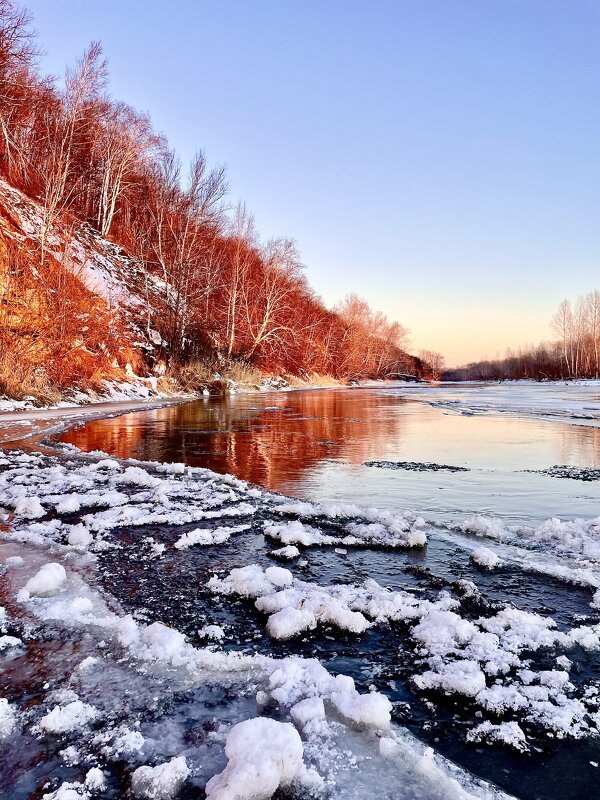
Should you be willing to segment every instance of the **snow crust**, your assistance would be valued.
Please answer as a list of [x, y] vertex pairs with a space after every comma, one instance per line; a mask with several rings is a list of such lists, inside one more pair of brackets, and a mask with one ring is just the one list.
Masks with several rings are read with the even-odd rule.
[[397, 389], [386, 390], [386, 393], [402, 395], [454, 413], [465, 415], [504, 415], [553, 419], [583, 425], [597, 425], [600, 420], [600, 411], [597, 406], [598, 381], [590, 380], [572, 381], [568, 384], [559, 381], [544, 383], [523, 380], [483, 384], [479, 382], [474, 384], [462, 383], [457, 388], [451, 385], [431, 387], [420, 385], [407, 386]]

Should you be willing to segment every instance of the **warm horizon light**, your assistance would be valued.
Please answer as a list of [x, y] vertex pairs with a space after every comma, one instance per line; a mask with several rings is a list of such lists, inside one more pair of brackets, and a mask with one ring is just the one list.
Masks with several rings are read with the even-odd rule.
[[91, 39], [100, 39], [109, 60], [112, 96], [150, 113], [157, 129], [165, 133], [185, 162], [197, 148], [204, 148], [211, 163], [226, 163], [232, 200], [245, 199], [263, 236], [292, 236], [299, 244], [310, 282], [330, 306], [352, 291], [411, 329], [411, 348], [442, 351], [448, 366], [505, 353], [505, 349], [554, 337], [549, 321], [560, 300], [596, 289], [600, 251], [597, 141], [599, 137], [600, 5], [582, 0], [568, 6], [560, 2], [402, 3], [199, 3], [175, 0], [168, 4], [109, 0], [93, 7], [75, 0], [32, 0], [27, 4], [46, 50], [41, 67], [59, 75]]

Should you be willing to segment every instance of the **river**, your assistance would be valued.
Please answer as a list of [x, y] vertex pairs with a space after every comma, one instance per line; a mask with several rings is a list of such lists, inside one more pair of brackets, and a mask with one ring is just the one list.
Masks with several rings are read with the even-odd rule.
[[[561, 518], [597, 516], [600, 502], [599, 483], [555, 479], [535, 472], [561, 463], [583, 468], [600, 468], [600, 421], [585, 425], [547, 406], [546, 385], [529, 387], [520, 411], [539, 413], [526, 416], [500, 415], [488, 407], [455, 411], [454, 401], [492, 393], [504, 409], [504, 397], [514, 386], [469, 386], [465, 389], [443, 385], [432, 388], [416, 386], [332, 389], [202, 399], [194, 402], [94, 421], [65, 434], [61, 439], [85, 451], [101, 450], [121, 458], [180, 462], [234, 475], [274, 491], [309, 500], [350, 502], [422, 513], [435, 520], [452, 521], [474, 513], [489, 514], [510, 520], [535, 523], [556, 515]], [[576, 388], [577, 405], [600, 408], [598, 386]], [[364, 465], [373, 461], [408, 462], [416, 465], [411, 469], [394, 469]], [[462, 467], [467, 472], [416, 470], [424, 463]], [[565, 402], [575, 390], [565, 387], [558, 398]]]
[[[207, 624], [223, 629], [222, 652], [290, 659], [315, 657], [331, 673], [352, 676], [359, 692], [378, 691], [392, 702], [392, 723], [463, 769], [522, 800], [569, 800], [594, 796], [600, 761], [600, 622], [594, 594], [600, 583], [600, 480], [600, 407], [596, 384], [580, 386], [384, 386], [255, 394], [203, 400], [80, 423], [60, 436], [59, 457], [33, 454], [30, 461], [5, 464], [6, 484], [31, 486], [44, 511], [55, 505], [58, 522], [20, 523], [21, 545], [8, 538], [0, 542], [0, 562], [21, 553], [32, 574], [42, 558], [32, 535], [44, 536], [53, 556], [75, 572], [62, 605], [54, 598], [38, 601], [36, 634], [29, 639], [11, 594], [24, 584], [15, 569], [7, 570], [6, 604], [28, 649], [4, 664], [0, 687], [17, 704], [24, 698], [36, 720], [48, 704], [77, 696], [101, 711], [103, 728], [78, 742], [81, 764], [101, 764], [108, 778], [107, 798], [123, 796], [133, 766], [185, 753], [195, 772], [182, 797], [201, 797], [203, 783], [225, 763], [207, 734], [216, 714], [222, 725], [251, 716], [255, 679], [209, 696], [177, 671], [157, 676], [135, 668], [90, 628], [81, 612], [81, 577], [89, 583], [84, 600], [97, 603], [94, 587], [142, 626], [157, 620], [183, 632], [195, 645]], [[307, 758], [329, 779], [325, 797], [361, 799], [373, 796], [409, 800], [497, 796], [482, 786], [462, 795], [448, 779], [438, 784], [409, 746], [400, 762], [386, 766], [346, 729], [342, 737], [306, 741]], [[6, 783], [15, 798], [27, 798], [45, 779], [82, 780], [81, 766], [65, 762], [63, 740], [42, 740], [26, 732]], [[176, 473], [166, 479], [150, 463], [125, 469], [101, 455], [144, 462], [177, 462], [255, 483], [261, 492], [226, 479], [225, 488], [207, 472], [191, 473], [183, 490]], [[129, 766], [105, 753], [116, 723], [135, 722], [147, 748]], [[280, 620], [298, 626], [280, 637], [267, 610], [275, 589], [264, 578], [275, 563], [290, 569]], [[198, 528], [186, 509], [220, 507], [211, 482], [229, 504], [204, 525], [203, 539], [182, 546], [181, 536]], [[106, 667], [84, 678], [75, 665], [100, 647]], [[72, 529], [83, 524], [94, 536], [88, 549], [64, 544]], [[254, 584], [231, 583], [232, 570], [255, 564]], [[297, 543], [300, 553], [283, 563], [275, 548]], [[30, 675], [43, 662], [45, 686], [36, 686]], [[62, 673], [71, 674], [67, 695], [57, 689]], [[304, 612], [318, 621], [298, 624]]]

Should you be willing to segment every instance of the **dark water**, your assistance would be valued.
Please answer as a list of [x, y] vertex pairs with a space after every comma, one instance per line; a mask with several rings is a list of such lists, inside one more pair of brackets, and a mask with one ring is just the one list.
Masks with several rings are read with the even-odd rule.
[[[600, 468], [600, 428], [566, 422], [494, 416], [461, 416], [381, 390], [363, 388], [243, 395], [222, 399], [207, 398], [191, 403], [135, 413], [89, 423], [61, 438], [86, 451], [101, 450], [120, 457], [164, 461], [179, 461], [234, 475], [273, 490], [306, 499], [344, 501], [389, 508], [414, 510], [432, 520], [455, 521], [476, 513], [497, 515], [512, 521], [538, 522], [553, 516], [564, 518], [597, 516], [600, 505], [600, 482], [585, 483], [569, 479], [559, 479], [522, 470], [544, 470], [556, 464], [569, 464], [583, 468]], [[364, 466], [365, 462], [382, 460], [401, 462], [426, 462], [469, 468], [467, 472], [393, 470]]]

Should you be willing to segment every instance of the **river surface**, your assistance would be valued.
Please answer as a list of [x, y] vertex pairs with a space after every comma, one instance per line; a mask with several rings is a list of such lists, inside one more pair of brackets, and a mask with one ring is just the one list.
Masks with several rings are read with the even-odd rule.
[[[577, 388], [575, 401], [568, 402], [574, 390], [550, 387], [470, 386], [333, 389], [213, 398], [95, 421], [68, 433], [61, 439], [87, 451], [101, 450], [121, 458], [182, 462], [235, 476], [285, 494], [315, 501], [334, 500], [423, 513], [429, 519], [449, 522], [474, 513], [495, 515], [511, 521], [537, 523], [555, 515], [562, 519], [597, 516], [600, 505], [600, 483], [550, 477], [534, 472], [564, 463], [584, 469], [600, 468], [600, 421], [567, 417], [560, 405], [566, 401], [573, 414], [582, 409], [600, 411], [599, 387]], [[372, 461], [411, 462], [462, 467], [469, 471], [451, 472], [365, 466]], [[516, 411], [510, 409], [515, 397], [520, 398]], [[467, 403], [467, 409], [456, 409], [456, 403]]]
[[[88, 422], [62, 435], [61, 440], [91, 454], [91, 462], [69, 450], [18, 473], [24, 486], [32, 481], [45, 509], [58, 502], [56, 476], [63, 470], [81, 486], [81, 511], [75, 503], [50, 530], [53, 553], [142, 624], [157, 620], [183, 632], [194, 645], [205, 644], [200, 629], [208, 623], [225, 630], [224, 651], [316, 658], [332, 673], [351, 675], [361, 692], [374, 688], [391, 699], [393, 722], [477, 777], [491, 782], [521, 800], [575, 800], [599, 796], [600, 709], [600, 612], [592, 596], [600, 583], [600, 532], [593, 522], [537, 528], [545, 519], [594, 519], [600, 512], [600, 410], [598, 387], [389, 386], [268, 393], [198, 401]], [[178, 549], [178, 538], [198, 525], [175, 519], [182, 512], [149, 483], [128, 485], [122, 464], [92, 473], [87, 465], [102, 457], [94, 451], [151, 462], [180, 462], [229, 474], [301, 501], [349, 503], [423, 518], [427, 547], [355, 546], [301, 546], [300, 557], [284, 564], [307, 590], [362, 586], [370, 578], [386, 589], [435, 603], [445, 591], [455, 604], [456, 644], [444, 650], [445, 623], [437, 631], [443, 648], [425, 663], [411, 620], [375, 620], [362, 635], [325, 623], [283, 641], [266, 635], [266, 617], [247, 596], [216, 596], [209, 585], [210, 578], [253, 563], [263, 569], [282, 564], [273, 550], [279, 546], [264, 526], [299, 523], [333, 536], [349, 530], [347, 521], [323, 505], [292, 504], [286, 512], [281, 497], [237, 487], [242, 526], [224, 543]], [[78, 673], [74, 664], [99, 647], [89, 631], [80, 641], [55, 613], [50, 622], [28, 639], [28, 651], [8, 661], [0, 672], [0, 693], [35, 710], [48, 701], [47, 689], [72, 674], [68, 688], [115, 720], [132, 721], [155, 749], [143, 753], [162, 761], [184, 751], [196, 765], [195, 784], [186, 788], [183, 798], [203, 797], [202, 782], [223, 767], [223, 758], [208, 767], [197, 729], [202, 714], [215, 714], [224, 721], [257, 713], [242, 684], [216, 704], [172, 688], [169, 676], [159, 690], [141, 683], [131, 693], [128, 681], [108, 671]], [[464, 657], [484, 667], [488, 688], [506, 692], [534, 690], [549, 697], [548, 704], [535, 700], [524, 710], [489, 711], [479, 694], [419, 689], [415, 680], [430, 666], [444, 670]], [[41, 797], [44, 780], [82, 780], [80, 767], [64, 764], [64, 743], [27, 737], [18, 749], [6, 783], [13, 798]], [[536, 615], [515, 636], [526, 642], [508, 651], [517, 655], [512, 667], [495, 674], [484, 656], [468, 655], [459, 641], [463, 626], [483, 627], [506, 609]], [[112, 514], [97, 493], [104, 486], [126, 492], [132, 515], [140, 503], [150, 515], [147, 524], [121, 522], [97, 537], [93, 563], [62, 546], [71, 525]], [[398, 800], [445, 798], [423, 788], [408, 761], [404, 772], [382, 773], [375, 796]], [[500, 742], [469, 743], [467, 734], [483, 722], [518, 721], [527, 736], [527, 752], [515, 752]], [[538, 647], [534, 641], [546, 619], [566, 636], [586, 625], [599, 647], [565, 643]], [[341, 771], [330, 797], [370, 799], [368, 758], [345, 782]], [[110, 787], [102, 797], [120, 798], [129, 786], [130, 767], [104, 765]], [[35, 546], [0, 539], [0, 561], [20, 553], [33, 571], [40, 557]], [[17, 620], [23, 612], [13, 600], [23, 581], [16, 570], [0, 596]], [[502, 560], [492, 571], [474, 562], [473, 551], [483, 544]], [[78, 743], [90, 763], [104, 763], [99, 744]], [[564, 669], [570, 670], [568, 688], [545, 690], [541, 680], [565, 678]], [[539, 471], [568, 464], [571, 477], [556, 477]], [[202, 504], [202, 483], [187, 502]], [[116, 654], [109, 669], [121, 669], [124, 661]], [[232, 524], [225, 515], [204, 525]], [[52, 485], [44, 490], [44, 468]], [[42, 663], [43, 682], [34, 683]], [[163, 692], [164, 708], [155, 705]]]

